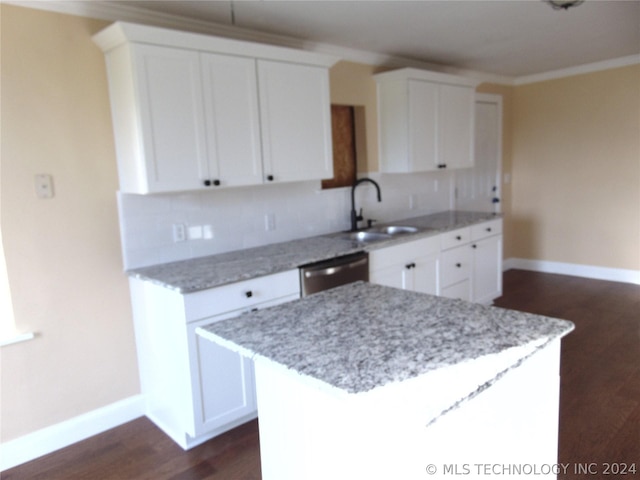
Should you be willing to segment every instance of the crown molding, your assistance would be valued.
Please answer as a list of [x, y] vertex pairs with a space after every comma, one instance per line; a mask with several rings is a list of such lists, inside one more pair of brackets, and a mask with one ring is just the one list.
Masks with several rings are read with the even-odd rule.
[[514, 80], [513, 84], [517, 86], [568, 77], [576, 75], [589, 73], [638, 64], [640, 64], [640, 55], [632, 55], [628, 56], [592, 63], [543, 73], [519, 77]]

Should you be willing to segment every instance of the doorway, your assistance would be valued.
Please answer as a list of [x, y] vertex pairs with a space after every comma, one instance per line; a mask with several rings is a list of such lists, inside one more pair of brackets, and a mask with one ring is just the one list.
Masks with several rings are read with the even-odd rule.
[[502, 99], [501, 95], [485, 94], [476, 94], [475, 111], [475, 154], [474, 167], [466, 169], [456, 170], [455, 175], [455, 209], [464, 210], [497, 213], [501, 213], [501, 187], [502, 151]]

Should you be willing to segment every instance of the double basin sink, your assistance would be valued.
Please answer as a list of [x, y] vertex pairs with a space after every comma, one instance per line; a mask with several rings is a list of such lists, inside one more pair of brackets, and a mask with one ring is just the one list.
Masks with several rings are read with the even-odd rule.
[[418, 228], [410, 226], [393, 226], [376, 227], [365, 230], [353, 232], [347, 232], [343, 234], [346, 237], [359, 243], [368, 243], [385, 240], [401, 235], [414, 233], [418, 232]]

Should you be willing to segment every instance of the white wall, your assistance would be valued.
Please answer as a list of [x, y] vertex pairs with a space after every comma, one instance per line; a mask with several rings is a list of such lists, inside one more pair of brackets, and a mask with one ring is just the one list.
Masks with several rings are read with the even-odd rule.
[[[320, 182], [301, 182], [275, 185], [267, 185], [191, 193], [141, 196], [129, 194], [119, 194], [119, 206], [124, 262], [125, 268], [130, 269], [160, 263], [197, 257], [339, 231], [349, 229], [350, 188], [320, 190]], [[376, 219], [381, 222], [429, 214], [450, 209], [450, 172], [435, 172], [408, 175], [369, 175], [381, 185], [383, 202], [377, 203], [374, 186], [367, 184], [360, 185], [356, 192], [356, 206], [364, 208], [364, 217]], [[173, 224], [181, 224], [190, 227], [210, 226], [214, 237], [173, 242]], [[265, 218], [269, 214], [275, 221], [275, 229], [267, 232]], [[414, 208], [410, 209], [410, 198], [414, 194]]]

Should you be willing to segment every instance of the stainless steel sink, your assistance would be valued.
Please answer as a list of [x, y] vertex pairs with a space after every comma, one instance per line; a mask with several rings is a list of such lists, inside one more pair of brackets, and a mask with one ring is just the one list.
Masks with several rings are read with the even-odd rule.
[[379, 241], [389, 239], [391, 235], [379, 232], [365, 231], [360, 231], [358, 232], [352, 232], [347, 234], [349, 239], [357, 241], [363, 243]]
[[394, 235], [404, 234], [411, 233], [415, 233], [419, 230], [415, 227], [407, 226], [387, 226], [381, 227], [375, 229], [376, 232], [379, 232], [384, 234], [393, 236]]

